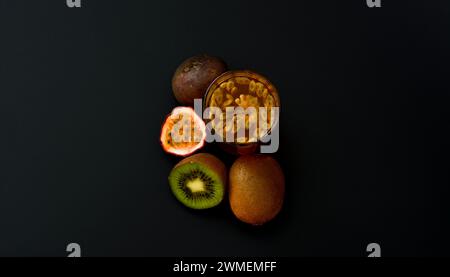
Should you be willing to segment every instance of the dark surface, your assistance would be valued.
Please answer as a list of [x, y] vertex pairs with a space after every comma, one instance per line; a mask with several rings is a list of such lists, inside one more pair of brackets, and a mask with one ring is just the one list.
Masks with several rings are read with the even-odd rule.
[[[14, 1], [0, 0], [0, 256], [65, 256], [68, 242], [78, 242], [86, 256], [365, 256], [366, 244], [380, 242], [383, 256], [418, 256], [445, 255], [450, 246], [449, 163], [449, 92], [450, 4], [446, 1], [384, 1], [382, 9], [368, 9], [364, 0], [340, 1], [159, 1], [84, 1], [82, 9], [67, 9], [64, 0]], [[170, 192], [167, 182], [168, 172], [178, 160], [163, 153], [158, 142], [161, 122], [176, 104], [171, 92], [170, 83], [173, 71], [186, 58], [200, 52], [223, 57], [232, 68], [253, 69], [266, 75], [277, 85], [282, 97], [282, 143], [278, 158], [284, 168], [287, 181], [287, 196], [284, 210], [277, 220], [262, 228], [248, 228], [234, 219], [227, 204], [215, 210], [204, 212], [190, 211], [177, 202]]]

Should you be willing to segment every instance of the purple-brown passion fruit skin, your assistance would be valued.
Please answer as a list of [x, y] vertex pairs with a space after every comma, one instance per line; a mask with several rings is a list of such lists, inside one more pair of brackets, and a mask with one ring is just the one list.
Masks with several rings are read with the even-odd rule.
[[219, 76], [223, 73], [227, 71], [227, 65], [221, 58], [205, 55], [198, 55], [200, 56], [195, 56], [188, 59], [181, 64], [176, 71], [172, 79], [172, 88], [175, 97], [180, 104], [192, 106], [194, 105], [194, 99], [202, 99], [211, 83]]

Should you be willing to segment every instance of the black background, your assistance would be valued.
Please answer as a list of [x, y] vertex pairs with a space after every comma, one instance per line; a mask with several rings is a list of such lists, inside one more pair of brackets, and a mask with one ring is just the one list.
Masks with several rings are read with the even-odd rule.
[[[334, 1], [212, 1], [84, 0], [82, 9], [68, 9], [64, 0], [0, 0], [0, 256], [66, 256], [65, 246], [72, 241], [81, 244], [83, 256], [366, 256], [365, 247], [372, 242], [380, 243], [383, 256], [422, 256], [445, 255], [450, 246], [449, 203], [449, 96], [450, 4], [446, 1], [383, 1], [382, 9], [369, 9], [364, 0]], [[282, 97], [281, 147], [277, 157], [286, 172], [287, 194], [284, 210], [276, 220], [262, 228], [248, 227], [234, 219], [226, 203], [219, 208], [204, 212], [190, 211], [177, 202], [168, 188], [167, 175], [178, 159], [164, 154], [158, 142], [162, 121], [176, 104], [171, 92], [170, 81], [175, 68], [186, 58], [200, 52], [222, 56], [233, 69], [252, 69], [268, 76], [278, 88]], [[230, 164], [233, 158], [220, 154]], [[213, 147], [208, 148], [215, 153], [221, 153]]]

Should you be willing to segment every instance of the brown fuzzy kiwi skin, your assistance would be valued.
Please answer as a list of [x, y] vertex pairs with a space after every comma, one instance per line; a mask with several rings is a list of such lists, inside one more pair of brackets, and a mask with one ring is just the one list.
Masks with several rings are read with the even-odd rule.
[[285, 178], [280, 165], [274, 158], [266, 155], [249, 155], [242, 156], [235, 161], [230, 170], [229, 175], [229, 200], [232, 211], [238, 219], [246, 223], [257, 226], [262, 225], [274, 219], [281, 210], [283, 205], [285, 192]]
[[208, 168], [217, 174], [225, 188], [226, 190], [227, 180], [227, 170], [225, 164], [220, 160], [216, 157], [210, 154], [206, 153], [198, 153], [200, 154], [196, 154], [184, 159], [177, 164], [174, 169], [175, 169], [185, 164], [192, 163], [197, 163], [202, 165]]
[[218, 76], [227, 71], [227, 65], [220, 58], [206, 55], [205, 54], [192, 57], [183, 62], [177, 69], [172, 79], [172, 88], [175, 97], [180, 104], [185, 105], [193, 106], [194, 102], [194, 99], [203, 99], [205, 93], [209, 86]]

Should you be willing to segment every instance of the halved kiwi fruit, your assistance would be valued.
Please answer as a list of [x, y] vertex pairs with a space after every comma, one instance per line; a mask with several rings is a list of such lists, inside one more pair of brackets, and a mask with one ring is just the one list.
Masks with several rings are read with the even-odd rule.
[[186, 206], [193, 209], [208, 209], [216, 206], [221, 203], [224, 198], [227, 174], [225, 165], [219, 159], [212, 155], [204, 153], [200, 153], [187, 158], [178, 163], [171, 172], [168, 179], [172, 192], [177, 199]]

